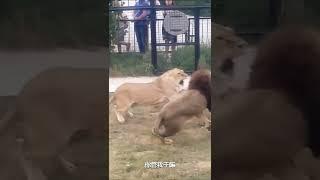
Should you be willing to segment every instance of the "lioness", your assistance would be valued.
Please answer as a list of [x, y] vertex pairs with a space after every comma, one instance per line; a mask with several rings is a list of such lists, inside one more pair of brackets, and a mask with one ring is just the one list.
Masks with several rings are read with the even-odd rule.
[[113, 109], [117, 117], [117, 120], [121, 123], [125, 123], [127, 116], [134, 116], [130, 111], [129, 113], [129, 108], [133, 105], [156, 105], [160, 107], [168, 102], [170, 97], [178, 92], [182, 89], [182, 82], [186, 79], [188, 75], [184, 71], [177, 68], [175, 68], [166, 72], [152, 82], [148, 83], [125, 83], [118, 87], [109, 102], [113, 104]]
[[[47, 177], [51, 177], [57, 167], [56, 162], [63, 163], [59, 154], [63, 151], [65, 147], [76, 133], [83, 130], [97, 137], [105, 138], [105, 110], [106, 106], [105, 89], [106, 73], [105, 69], [88, 69], [66, 68], [54, 68], [40, 73], [26, 84], [16, 98], [16, 105], [7, 112], [1, 122], [0, 128], [5, 130], [7, 124], [15, 119], [23, 122], [23, 139], [24, 137], [23, 149], [27, 161], [31, 161], [35, 167], [40, 167]], [[101, 154], [105, 154], [102, 150]]]

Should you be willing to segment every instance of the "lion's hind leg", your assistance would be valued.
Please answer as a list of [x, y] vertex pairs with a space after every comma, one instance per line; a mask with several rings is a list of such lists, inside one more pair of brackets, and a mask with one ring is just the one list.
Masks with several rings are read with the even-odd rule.
[[126, 98], [119, 98], [119, 97], [115, 100], [115, 104], [113, 105], [115, 114], [116, 114], [117, 120], [122, 124], [126, 122], [126, 120], [127, 116], [132, 117], [133, 115], [133, 113], [129, 112], [129, 110], [133, 103], [131, 102]]
[[121, 114], [123, 113], [121, 113], [116, 110], [115, 111], [115, 112], [117, 119], [120, 123], [125, 123], [125, 119], [123, 115]]

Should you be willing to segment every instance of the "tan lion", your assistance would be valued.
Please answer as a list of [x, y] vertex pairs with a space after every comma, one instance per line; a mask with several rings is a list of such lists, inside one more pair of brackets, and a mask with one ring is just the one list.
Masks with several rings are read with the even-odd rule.
[[[41, 169], [46, 177], [51, 177], [59, 166], [65, 167], [68, 166], [73, 167], [72, 164], [64, 160], [60, 155], [65, 149], [68, 144], [78, 132], [89, 132], [86, 134], [101, 138], [105, 138], [105, 115], [106, 103], [105, 91], [106, 73], [105, 69], [54, 68], [42, 72], [36, 76], [26, 84], [16, 98], [16, 104], [4, 115], [0, 125], [1, 132], [4, 133], [4, 130], [9, 130], [10, 125], [14, 120], [23, 122], [23, 133], [22, 135], [24, 139], [23, 150], [26, 161], [31, 161], [33, 166]], [[101, 150], [101, 154], [105, 153]]]
[[168, 102], [170, 97], [175, 94], [181, 91], [182, 87], [182, 82], [186, 79], [188, 75], [184, 71], [177, 68], [175, 68], [168, 71], [163, 74], [158, 78], [152, 82], [148, 83], [125, 83], [118, 87], [109, 102], [113, 104], [113, 109], [117, 117], [117, 120], [121, 123], [125, 123], [127, 116], [134, 116], [128, 109], [134, 105], [152, 105], [161, 107]]

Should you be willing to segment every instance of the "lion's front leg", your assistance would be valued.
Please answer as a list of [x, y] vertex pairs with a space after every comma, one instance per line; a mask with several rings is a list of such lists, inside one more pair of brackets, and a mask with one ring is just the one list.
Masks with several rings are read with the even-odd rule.
[[166, 138], [166, 135], [164, 134], [166, 131], [165, 127], [162, 124], [162, 120], [163, 120], [160, 114], [159, 115], [159, 116], [155, 122], [154, 127], [152, 129], [152, 134], [160, 139], [163, 144], [167, 144], [169, 145], [173, 144], [174, 141], [172, 139]]
[[154, 127], [152, 130], [152, 134], [160, 139], [163, 144], [165, 144], [170, 145], [174, 143], [175, 142], [171, 139], [166, 137], [161, 137], [163, 136], [159, 135], [158, 131], [157, 133]]

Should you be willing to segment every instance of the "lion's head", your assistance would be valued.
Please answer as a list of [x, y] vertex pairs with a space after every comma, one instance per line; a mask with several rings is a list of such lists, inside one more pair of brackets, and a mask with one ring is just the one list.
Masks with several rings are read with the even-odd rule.
[[160, 76], [161, 79], [166, 80], [170, 80], [182, 85], [184, 80], [188, 77], [188, 73], [187, 75], [183, 70], [176, 68], [172, 68], [174, 69], [169, 70]]
[[204, 96], [205, 96], [207, 103], [207, 107], [211, 112], [211, 97], [212, 87], [211, 76], [211, 72], [208, 70], [204, 69], [200, 69], [192, 73], [188, 88], [190, 90], [197, 90]]
[[248, 77], [251, 64], [255, 54], [254, 50], [253, 50], [245, 40], [238, 36], [236, 34], [233, 29], [218, 24], [214, 24], [214, 31], [217, 33], [214, 33], [213, 47], [214, 51], [213, 56], [213, 77], [215, 85], [214, 88], [214, 99], [219, 98], [232, 93], [241, 89], [245, 88]]
[[216, 66], [214, 72], [213, 77], [215, 85], [213, 88], [215, 102], [218, 99], [223, 98], [230, 95], [246, 89], [248, 85], [249, 76], [251, 71], [251, 66], [254, 60], [256, 52], [256, 48], [247, 48], [241, 56], [230, 58], [223, 59], [220, 64]]

